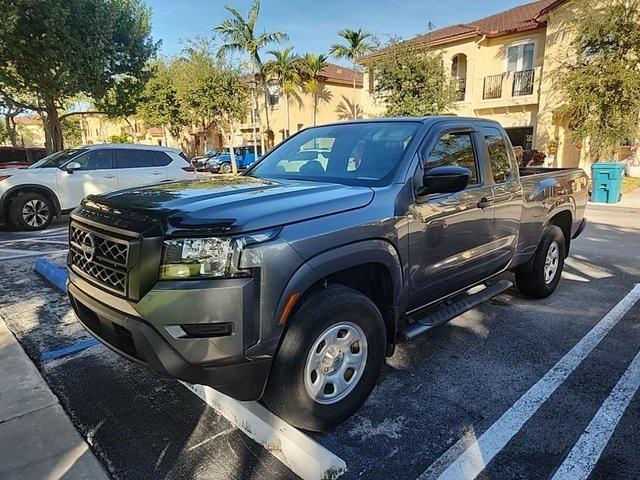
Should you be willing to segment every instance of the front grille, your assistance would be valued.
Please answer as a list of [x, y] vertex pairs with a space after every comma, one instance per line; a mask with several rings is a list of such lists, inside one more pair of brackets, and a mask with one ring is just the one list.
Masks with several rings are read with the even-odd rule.
[[97, 232], [84, 229], [72, 224], [70, 234], [71, 264], [84, 275], [113, 291], [123, 295], [127, 295], [127, 266], [129, 254], [129, 243], [125, 240], [112, 238]]

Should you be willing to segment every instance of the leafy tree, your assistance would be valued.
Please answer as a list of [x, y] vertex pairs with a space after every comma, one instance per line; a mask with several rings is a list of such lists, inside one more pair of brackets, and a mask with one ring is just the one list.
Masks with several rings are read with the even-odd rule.
[[290, 128], [290, 97], [302, 83], [300, 74], [299, 63], [300, 57], [292, 52], [293, 48], [289, 47], [280, 51], [274, 50], [266, 52], [274, 57], [274, 60], [266, 64], [267, 75], [276, 78], [285, 96], [286, 116], [286, 135], [289, 136]]
[[9, 140], [12, 146], [18, 146], [17, 135], [17, 126], [15, 122], [15, 117], [24, 112], [24, 108], [17, 106], [11, 98], [0, 93], [0, 115], [2, 118], [2, 127], [3, 135], [0, 140], [2, 142]]
[[117, 135], [114, 135], [109, 138], [110, 143], [119, 144], [125, 144], [132, 143], [132, 139], [131, 136], [124, 132]]
[[153, 75], [147, 83], [141, 95], [137, 109], [137, 114], [147, 125], [166, 128], [174, 137], [178, 137], [181, 127], [188, 123], [185, 113], [181, 107], [178, 97], [175, 83], [176, 73], [173, 63], [157, 59], [151, 66]]
[[566, 121], [572, 139], [577, 143], [588, 142], [591, 161], [597, 161], [611, 155], [616, 148], [630, 138], [635, 138], [638, 134], [640, 106], [640, 2], [616, 0], [599, 9], [584, 2], [584, 7], [576, 20], [576, 35], [570, 56], [559, 69], [555, 86], [563, 97], [565, 104], [553, 113]]
[[263, 64], [259, 52], [268, 45], [272, 43], [281, 43], [288, 38], [287, 34], [281, 31], [257, 33], [257, 22], [260, 10], [260, 0], [254, 0], [246, 19], [236, 8], [225, 6], [231, 17], [224, 20], [219, 26], [215, 27], [214, 31], [221, 35], [226, 42], [220, 48], [218, 52], [221, 59], [232, 53], [243, 53], [247, 54], [251, 63], [254, 75], [259, 77], [262, 84], [264, 95], [264, 109], [267, 132], [270, 128], [268, 106], [268, 87]]
[[312, 53], [308, 53], [300, 60], [300, 69], [304, 76], [304, 87], [312, 96], [312, 124], [315, 126], [317, 122], [317, 109], [319, 101], [322, 98], [324, 87], [321, 76], [328, 65], [327, 56], [323, 54], [317, 55]]
[[71, 147], [78, 146], [82, 144], [82, 130], [79, 121], [73, 118], [65, 118], [61, 120], [61, 127], [65, 145]]
[[368, 66], [370, 72], [375, 76], [375, 83], [373, 95], [375, 101], [385, 105], [385, 116], [416, 116], [440, 114], [452, 105], [453, 89], [444, 67], [441, 55], [435, 53], [431, 51], [419, 51], [398, 45], [394, 45], [384, 56], [371, 62]]
[[[64, 144], [59, 111], [65, 108], [70, 100], [82, 93], [98, 103], [108, 100], [108, 95], [135, 84], [134, 79], [142, 84], [146, 81], [145, 63], [156, 53], [157, 45], [151, 38], [150, 10], [139, 0], [41, 0], [37, 2], [30, 0], [0, 0], [0, 9], [3, 13], [3, 23], [0, 34], [0, 93], [13, 99], [18, 106], [45, 114], [45, 129], [48, 150], [61, 150]], [[24, 102], [10, 96], [10, 90], [18, 91], [32, 99]]]
[[330, 53], [337, 59], [345, 58], [351, 61], [353, 70], [352, 76], [353, 86], [351, 103], [353, 107], [354, 118], [358, 118], [358, 111], [356, 93], [356, 79], [357, 73], [361, 70], [357, 62], [362, 56], [372, 51], [374, 47], [373, 38], [373, 34], [368, 32], [364, 32], [360, 29], [356, 30], [346, 29], [338, 31], [338, 35], [346, 40], [346, 44], [333, 44], [330, 48]]

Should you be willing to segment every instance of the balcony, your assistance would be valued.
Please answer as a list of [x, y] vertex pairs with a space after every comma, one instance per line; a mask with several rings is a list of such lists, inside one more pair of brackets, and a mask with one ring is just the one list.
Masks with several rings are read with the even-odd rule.
[[464, 101], [466, 94], [466, 78], [455, 78], [453, 81], [453, 101]]
[[533, 94], [534, 88], [535, 70], [525, 70], [523, 71], [515, 72], [514, 77], [512, 89], [512, 96], [520, 96], [529, 95]]
[[502, 90], [503, 84], [504, 74], [495, 75], [484, 77], [483, 98], [484, 100], [501, 98], [502, 94]]

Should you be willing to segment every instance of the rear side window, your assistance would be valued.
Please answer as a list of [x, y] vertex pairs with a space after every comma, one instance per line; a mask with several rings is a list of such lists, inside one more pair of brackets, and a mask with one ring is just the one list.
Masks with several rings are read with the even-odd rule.
[[471, 175], [469, 184], [478, 184], [479, 182], [477, 159], [473, 143], [472, 133], [463, 133], [451, 132], [442, 135], [427, 156], [423, 155], [425, 172], [432, 168], [440, 166], [457, 166], [467, 168], [471, 171]]
[[106, 149], [98, 149], [94, 150], [90, 150], [86, 153], [72, 160], [81, 164], [81, 170], [96, 170], [111, 169], [113, 168], [112, 161], [113, 151]]
[[504, 183], [509, 177], [513, 169], [505, 140], [501, 133], [498, 129], [486, 127], [482, 131], [489, 154], [490, 163], [495, 183]]
[[116, 164], [118, 169], [127, 168], [133, 168], [154, 167], [154, 154], [155, 152], [147, 150], [131, 149], [123, 149], [121, 150], [117, 150], [117, 157]]
[[190, 163], [190, 161], [188, 157], [183, 153], [185, 152], [181, 152], [179, 153], [179, 157], [180, 157], [186, 161], [188, 163]]
[[172, 161], [171, 157], [164, 152], [158, 151], [157, 152], [153, 152], [154, 154], [154, 158], [155, 166], [165, 166], [169, 165]]

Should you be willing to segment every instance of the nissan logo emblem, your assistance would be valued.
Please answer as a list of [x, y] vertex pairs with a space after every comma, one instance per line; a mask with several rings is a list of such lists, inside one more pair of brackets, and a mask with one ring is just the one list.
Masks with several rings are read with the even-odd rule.
[[87, 262], [92, 262], [94, 258], [95, 250], [96, 246], [94, 236], [91, 234], [86, 234], [83, 239], [81, 247], [84, 257]]

